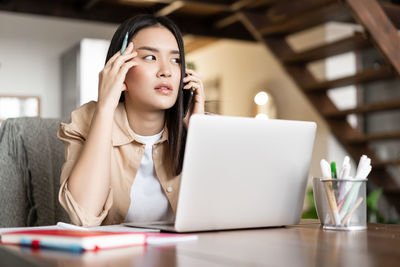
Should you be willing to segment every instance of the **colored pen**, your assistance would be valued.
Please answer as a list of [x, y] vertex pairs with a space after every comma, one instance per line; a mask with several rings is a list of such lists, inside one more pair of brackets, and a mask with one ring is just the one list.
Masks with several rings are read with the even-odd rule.
[[358, 195], [359, 190], [361, 186], [362, 182], [357, 182], [357, 180], [362, 180], [367, 178], [372, 168], [371, 165], [371, 159], [364, 155], [360, 158], [360, 160], [359, 165], [358, 165], [355, 178], [355, 182], [352, 185], [350, 190], [343, 201], [344, 201], [343, 205], [340, 211], [340, 215], [343, 219], [345, 215], [356, 200]]
[[[331, 176], [333, 179], [337, 179], [338, 177], [337, 178], [336, 162], [332, 161], [334, 162], [331, 162]], [[333, 182], [333, 189], [336, 190], [337, 190], [338, 186], [337, 187], [337, 182]]]
[[[347, 182], [341, 182], [339, 186], [339, 195], [337, 201], [339, 204], [338, 208], [340, 210], [343, 203], [344, 198], [350, 189], [351, 188], [351, 184]], [[339, 176], [340, 179], [349, 179], [350, 177], [350, 169], [351, 171], [350, 158], [347, 156], [345, 156]]]
[[362, 184], [362, 182], [356, 180], [365, 179], [367, 179], [366, 178], [371, 170], [371, 166], [365, 166], [364, 170], [362, 172], [361, 171], [359, 176], [356, 176], [356, 178], [351, 188], [344, 201], [344, 203], [340, 211], [340, 216], [342, 219], [356, 200], [358, 195], [359, 190]]
[[127, 48], [129, 35], [128, 32], [127, 32], [124, 38], [120, 52], [121, 56], [126, 49]]
[[332, 178], [336, 178], [335, 179], [337, 178], [336, 163], [334, 162], [335, 161], [331, 162], [331, 174]]
[[34, 240], [22, 238], [20, 241], [20, 245], [23, 246], [29, 246], [33, 248], [45, 248], [61, 250], [65, 250], [78, 253], [82, 252], [86, 249], [78, 245], [66, 244], [57, 244], [45, 242], [33, 239]]

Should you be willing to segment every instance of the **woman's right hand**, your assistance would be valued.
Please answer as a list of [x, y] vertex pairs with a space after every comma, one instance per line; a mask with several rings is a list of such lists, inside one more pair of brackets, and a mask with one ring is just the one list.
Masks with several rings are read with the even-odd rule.
[[126, 84], [124, 83], [126, 75], [129, 69], [138, 64], [132, 59], [138, 54], [134, 50], [134, 46], [131, 41], [128, 46], [121, 56], [120, 51], [116, 53], [109, 59], [104, 68], [99, 74], [98, 101], [98, 105], [114, 111], [118, 104], [122, 92], [126, 90], [127, 88]]

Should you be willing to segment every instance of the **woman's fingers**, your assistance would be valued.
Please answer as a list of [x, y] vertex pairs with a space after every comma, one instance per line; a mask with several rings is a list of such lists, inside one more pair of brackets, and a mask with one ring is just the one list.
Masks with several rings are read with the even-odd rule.
[[134, 47], [132, 42], [130, 42], [127, 48], [124, 52], [123, 54], [116, 58], [112, 64], [111, 71], [114, 72], [118, 72], [123, 64], [128, 61], [133, 59], [136, 55], [137, 57], [137, 53], [138, 52], [134, 51]]
[[197, 113], [200, 114], [204, 114], [204, 110], [205, 96], [204, 90], [203, 83], [199, 75], [194, 71], [190, 69], [186, 69], [186, 72], [187, 76], [183, 78], [183, 82], [187, 84], [182, 88], [186, 90], [192, 88], [194, 89], [194, 104], [192, 109], [187, 115], [185, 119], [187, 123], [188, 121], [190, 116]]
[[109, 70], [113, 69], [117, 62], [117, 65], [121, 65], [123, 61], [125, 61], [129, 59], [134, 56], [135, 56], [134, 53], [131, 53], [134, 51], [134, 47], [132, 42], [130, 42], [127, 48], [121, 56], [120, 50], [115, 53], [107, 62], [104, 68], [105, 71], [109, 71]]
[[105, 103], [105, 105], [114, 107], [115, 108], [118, 103], [119, 97], [120, 99], [121, 92], [128, 89], [127, 85], [124, 81], [127, 73], [133, 66], [137, 65], [137, 61], [131, 60], [138, 54], [134, 49], [133, 44], [131, 41], [127, 48], [122, 55], [118, 52], [110, 58], [103, 70], [99, 74], [99, 91], [98, 102]]
[[183, 78], [183, 82], [186, 83], [193, 82], [191, 81], [196, 82], [201, 82], [201, 81], [200, 77], [189, 74], [189, 75]]
[[194, 70], [190, 69], [186, 69], [186, 73], [190, 76], [194, 76], [200, 78], [200, 77]]
[[132, 66], [137, 66], [138, 64], [137, 62], [133, 61], [128, 61], [130, 62], [126, 62], [120, 69], [119, 75], [121, 75], [121, 78], [125, 79], [125, 77], [130, 68], [134, 67]]
[[[105, 65], [104, 69], [110, 69], [113, 65], [115, 60], [120, 56], [121, 56], [120, 50], [118, 50], [107, 62]], [[126, 50], [125, 50], [123, 54], [127, 53], [127, 51], [126, 51], [128, 48], [128, 46]]]
[[105, 66], [105, 68], [108, 67], [110, 67], [118, 56], [120, 55], [120, 51], [119, 51], [115, 53], [107, 62]]
[[203, 84], [201, 79], [197, 76], [189, 75], [190, 76], [186, 76], [183, 80], [184, 83], [188, 83], [182, 88], [184, 89], [188, 89], [192, 88], [196, 90], [197, 91], [196, 94], [204, 95]]
[[[202, 81], [200, 76], [194, 71], [190, 69], [186, 69], [186, 72], [187, 76], [183, 78], [183, 82], [185, 83], [189, 83], [183, 88], [188, 89], [192, 87], [190, 85], [191, 83], [193, 88], [193, 83], [198, 83], [202, 88]], [[198, 86], [194, 86], [197, 88], [198, 88]]]
[[195, 90], [200, 89], [200, 84], [196, 82], [192, 82], [194, 81], [190, 82], [183, 87], [183, 89], [193, 89]]
[[125, 64], [129, 62], [136, 62], [133, 60], [135, 56], [136, 58], [137, 53], [135, 52], [131, 54], [132, 55], [126, 58], [120, 58], [115, 61], [113, 66], [111, 70], [109, 70], [113, 73], [117, 73], [120, 72], [121, 69], [124, 65]]

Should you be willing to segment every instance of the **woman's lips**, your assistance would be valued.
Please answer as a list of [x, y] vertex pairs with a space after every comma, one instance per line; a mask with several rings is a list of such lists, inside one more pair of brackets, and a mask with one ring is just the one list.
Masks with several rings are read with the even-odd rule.
[[155, 91], [161, 94], [168, 95], [172, 93], [172, 90], [169, 89], [164, 87], [160, 87], [162, 88], [158, 88], [154, 89], [157, 90]]
[[172, 93], [172, 89], [170, 85], [168, 84], [161, 84], [157, 86], [156, 85], [155, 91], [159, 93], [164, 95], [168, 95]]

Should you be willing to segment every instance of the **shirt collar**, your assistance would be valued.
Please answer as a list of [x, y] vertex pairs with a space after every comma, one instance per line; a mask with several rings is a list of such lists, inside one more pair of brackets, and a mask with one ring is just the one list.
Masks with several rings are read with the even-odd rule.
[[[136, 136], [129, 124], [125, 107], [124, 102], [120, 102], [117, 107], [114, 113], [113, 127], [112, 134], [112, 146], [119, 146], [124, 145], [130, 143], [134, 141], [138, 143], [143, 144]], [[164, 142], [168, 140], [168, 130], [166, 126], [164, 126], [164, 131], [159, 141], [156, 142], [156, 144]]]

